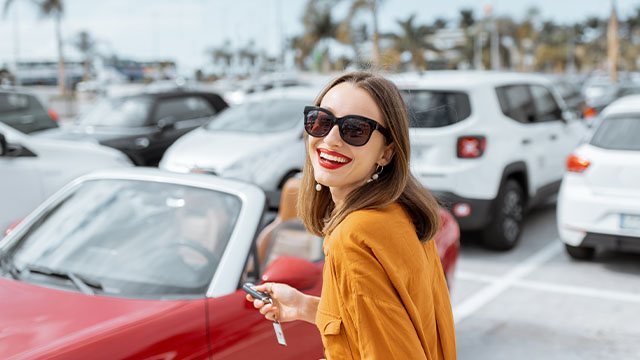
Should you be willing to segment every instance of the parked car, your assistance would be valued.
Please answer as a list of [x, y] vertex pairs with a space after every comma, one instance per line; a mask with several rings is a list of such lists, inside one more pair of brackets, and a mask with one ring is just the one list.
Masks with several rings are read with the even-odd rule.
[[320, 89], [304, 87], [281, 88], [254, 95], [241, 104], [233, 106], [204, 126], [182, 137], [169, 148], [159, 164], [160, 168], [177, 172], [201, 172], [248, 181], [256, 184], [266, 191], [270, 205], [276, 206], [279, 199], [279, 191], [287, 180], [303, 169], [305, 158], [302, 113], [304, 106], [312, 103]]
[[616, 101], [603, 110], [601, 122], [588, 142], [579, 146], [567, 160], [567, 171], [564, 176], [558, 199], [557, 214], [557, 221], [560, 238], [565, 245], [567, 253], [572, 257], [578, 259], [592, 259], [597, 248], [640, 251], [640, 140], [640, 95], [633, 95]]
[[580, 89], [567, 79], [565, 77], [555, 76], [550, 76], [549, 78], [553, 87], [555, 88], [557, 92], [562, 98], [568, 110], [572, 112], [576, 118], [583, 118], [587, 109], [585, 98]]
[[157, 165], [165, 151], [177, 138], [202, 125], [228, 106], [219, 95], [214, 93], [194, 91], [162, 91], [142, 94], [112, 97], [108, 97], [98, 101], [92, 108], [78, 118], [76, 124], [68, 132], [91, 136], [104, 145], [118, 149], [127, 154], [136, 165], [143, 165], [150, 166]]
[[541, 75], [492, 72], [439, 71], [416, 74], [402, 74], [392, 77], [403, 93], [410, 112], [411, 162], [413, 172], [425, 187], [431, 190], [442, 203], [451, 208], [462, 230], [481, 230], [485, 247], [502, 250], [512, 249], [521, 235], [526, 210], [558, 191], [563, 174], [565, 157], [575, 148], [586, 132], [586, 128], [567, 108], [548, 80]]
[[[281, 324], [289, 346], [278, 346], [272, 325], [247, 301], [240, 287], [245, 281], [273, 281], [287, 283], [309, 294], [320, 295], [323, 260], [322, 240], [284, 222], [265, 228], [271, 238], [261, 242], [264, 251], [259, 258], [255, 240], [265, 207], [265, 194], [257, 186], [240, 181], [199, 174], [180, 174], [145, 168], [98, 172], [78, 179], [47, 200], [0, 243], [2, 274], [0, 278], [0, 328], [4, 329], [0, 357], [16, 359], [39, 358], [90, 359], [252, 359], [294, 359], [323, 357], [323, 351], [320, 336], [315, 325], [300, 321]], [[456, 247], [453, 252], [444, 247], [442, 263], [449, 278], [457, 256], [457, 227], [453, 221], [446, 224], [434, 241]], [[291, 213], [294, 209], [282, 207], [280, 215]]]
[[123, 154], [116, 150], [91, 143], [46, 139], [34, 136], [26, 135], [0, 122], [0, 230], [0, 239], [5, 228], [13, 222], [25, 216], [49, 196], [76, 177], [101, 168], [118, 167], [132, 167], [130, 160]]
[[51, 109], [47, 110], [38, 98], [30, 93], [18, 90], [0, 90], [0, 122], [5, 124], [25, 134], [35, 134], [46, 130], [58, 128], [58, 115]]

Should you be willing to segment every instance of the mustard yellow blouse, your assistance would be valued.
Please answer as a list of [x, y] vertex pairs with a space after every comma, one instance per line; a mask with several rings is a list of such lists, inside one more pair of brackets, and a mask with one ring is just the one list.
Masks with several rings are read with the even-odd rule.
[[382, 209], [370, 210], [359, 210], [352, 213], [326, 238], [324, 243], [325, 261], [322, 293], [315, 321], [321, 333], [327, 359], [456, 359], [456, 351], [454, 326], [448, 290], [434, 240], [423, 243], [418, 240], [413, 223], [408, 215], [399, 204], [395, 203]]

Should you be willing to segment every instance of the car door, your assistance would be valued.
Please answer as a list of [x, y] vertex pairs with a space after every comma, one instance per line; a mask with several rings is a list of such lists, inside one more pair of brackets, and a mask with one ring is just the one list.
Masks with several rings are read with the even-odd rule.
[[212, 117], [216, 112], [214, 108], [201, 96], [194, 94], [183, 95], [163, 98], [159, 98], [152, 115], [151, 126], [156, 127], [157, 131], [149, 138], [150, 144], [142, 154], [147, 163], [157, 163], [170, 145], [181, 136], [197, 127], [202, 125]]
[[536, 110], [536, 116], [535, 121], [541, 128], [542, 135], [541, 142], [543, 145], [545, 162], [544, 179], [544, 185], [548, 185], [559, 184], [563, 175], [565, 166], [565, 159], [576, 144], [570, 131], [568, 122], [564, 120], [562, 110], [549, 89], [543, 85], [533, 84], [530, 87], [532, 96]]
[[[245, 298], [246, 293], [240, 289], [228, 295], [211, 300], [209, 312], [212, 319], [210, 327], [212, 331], [213, 359], [249, 359], [258, 357], [262, 359], [288, 359], [321, 358], [323, 354], [320, 334], [315, 325], [302, 321], [294, 321], [281, 324], [287, 346], [278, 345], [273, 323], [265, 319]], [[264, 262], [261, 267], [266, 269], [262, 277], [270, 281], [287, 283], [305, 293], [319, 296], [321, 291], [323, 256], [321, 239], [306, 232], [300, 219], [291, 219], [274, 227], [268, 244]]]
[[517, 84], [497, 87], [496, 90], [502, 111], [506, 116], [515, 121], [515, 126], [513, 133], [508, 136], [516, 142], [511, 161], [525, 161], [527, 169], [528, 181], [530, 185], [530, 195], [534, 194], [536, 190], [546, 182], [546, 168], [545, 147], [547, 144], [544, 134], [544, 126], [536, 121], [535, 108], [529, 87], [525, 84]]
[[0, 167], [1, 171], [0, 180], [0, 237], [1, 239], [8, 226], [24, 217], [38, 205], [44, 198], [42, 182], [36, 166], [38, 159], [36, 155], [28, 149], [28, 144], [9, 138], [5, 138], [4, 134], [0, 131], [0, 142], [4, 144], [4, 151], [0, 150]]

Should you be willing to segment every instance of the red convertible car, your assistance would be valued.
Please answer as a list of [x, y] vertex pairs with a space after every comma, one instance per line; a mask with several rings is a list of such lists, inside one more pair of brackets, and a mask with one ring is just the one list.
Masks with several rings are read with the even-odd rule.
[[[322, 240], [307, 233], [285, 204], [292, 193], [285, 190], [279, 216], [260, 233], [265, 211], [265, 194], [254, 185], [207, 175], [165, 173], [157, 170], [140, 168], [96, 173], [76, 180], [47, 200], [0, 242], [0, 359], [252, 359], [316, 359], [324, 356], [317, 327], [302, 321], [282, 324], [288, 347], [278, 345], [272, 326], [245, 299], [245, 294], [240, 288], [245, 281], [274, 281], [287, 283], [307, 293], [319, 295], [321, 290]], [[452, 281], [457, 256], [459, 232], [455, 221], [443, 210], [443, 228], [436, 238], [447, 278]]]

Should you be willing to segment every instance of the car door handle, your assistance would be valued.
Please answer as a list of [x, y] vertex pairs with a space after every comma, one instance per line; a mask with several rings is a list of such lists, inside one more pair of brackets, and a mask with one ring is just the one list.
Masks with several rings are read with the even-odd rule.
[[531, 139], [527, 138], [524, 139], [523, 138], [521, 143], [524, 145], [527, 145], [531, 143], [532, 142]]
[[553, 141], [557, 140], [557, 135], [555, 134], [551, 134], [549, 137], [551, 141]]

